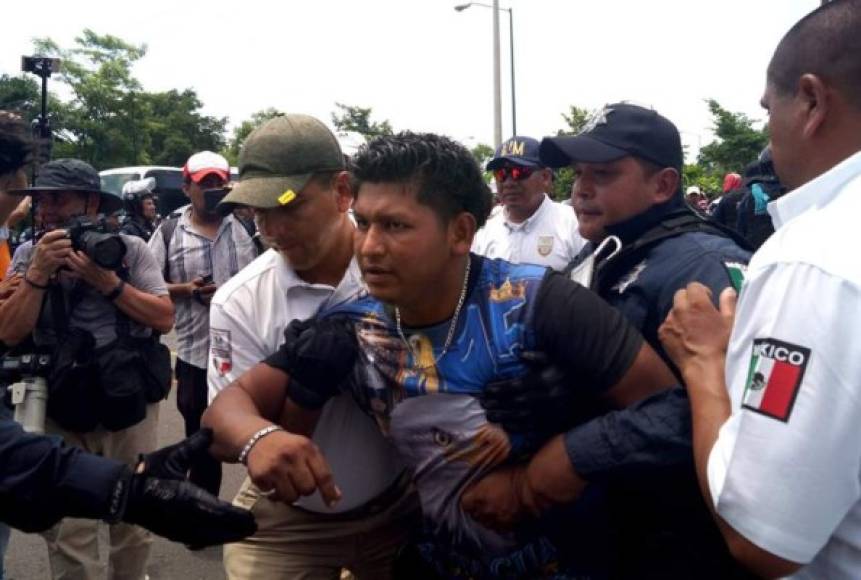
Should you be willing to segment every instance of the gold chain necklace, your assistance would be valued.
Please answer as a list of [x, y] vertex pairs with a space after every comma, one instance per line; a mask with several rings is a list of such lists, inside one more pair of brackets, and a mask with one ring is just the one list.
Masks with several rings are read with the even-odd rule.
[[415, 363], [415, 368], [424, 369], [430, 368], [436, 365], [447, 352], [452, 342], [459, 317], [467, 295], [471, 264], [471, 260], [468, 256], [465, 272], [463, 284], [456, 308], [452, 317], [449, 327], [447, 336], [442, 349], [439, 355], [435, 356], [432, 365], [418, 366], [419, 357], [406, 337], [402, 328], [400, 311], [398, 307], [395, 307], [395, 319], [397, 332], [404, 343], [412, 355]]

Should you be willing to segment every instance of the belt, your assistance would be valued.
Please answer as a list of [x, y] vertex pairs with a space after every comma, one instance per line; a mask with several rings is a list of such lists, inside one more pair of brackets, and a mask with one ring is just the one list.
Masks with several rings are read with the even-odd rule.
[[314, 516], [329, 520], [347, 520], [362, 519], [376, 515], [388, 509], [406, 493], [411, 484], [412, 479], [408, 471], [404, 470], [386, 489], [376, 496], [363, 504], [349, 510], [334, 513], [318, 512], [306, 509], [293, 504], [292, 508]]

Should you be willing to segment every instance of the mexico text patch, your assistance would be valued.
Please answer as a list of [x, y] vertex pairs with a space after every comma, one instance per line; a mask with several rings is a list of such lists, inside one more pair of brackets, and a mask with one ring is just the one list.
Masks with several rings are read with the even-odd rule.
[[752, 356], [742, 401], [742, 407], [787, 423], [796, 399], [811, 352], [809, 348], [803, 347], [774, 339], [755, 339]]

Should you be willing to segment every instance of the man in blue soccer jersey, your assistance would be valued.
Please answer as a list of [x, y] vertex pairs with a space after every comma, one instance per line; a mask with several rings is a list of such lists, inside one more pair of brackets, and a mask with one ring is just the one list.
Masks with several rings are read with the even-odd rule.
[[[321, 314], [317, 321], [291, 323], [282, 349], [223, 391], [214, 401], [203, 422], [216, 431], [215, 452], [225, 460], [246, 462], [251, 479], [274, 500], [291, 502], [318, 489], [329, 502], [337, 502], [339, 492], [324, 458], [307, 438], [321, 405], [338, 390], [349, 390], [392, 441], [413, 471], [426, 522], [418, 548], [441, 576], [455, 578], [569, 578], [601, 573], [600, 564], [582, 561], [560, 563], [559, 554], [544, 526], [518, 525], [524, 513], [539, 516], [551, 506], [574, 501], [587, 486], [568, 457], [564, 434], [549, 438], [511, 437], [488, 420], [476, 397], [491, 382], [527, 373], [523, 351], [539, 351], [577, 377], [583, 395], [615, 408], [633, 405], [646, 409], [676, 382], [668, 368], [623, 317], [591, 292], [546, 268], [478, 257], [469, 252], [476, 229], [483, 224], [490, 208], [490, 195], [468, 150], [451, 140], [434, 135], [406, 133], [374, 140], [352, 159], [357, 182], [355, 250], [369, 293]], [[467, 514], [460, 504], [463, 491], [494, 468], [512, 463], [505, 484], [492, 487], [510, 499], [512, 530], [493, 530], [478, 521], [498, 521], [498, 517], [483, 519], [480, 507]]]

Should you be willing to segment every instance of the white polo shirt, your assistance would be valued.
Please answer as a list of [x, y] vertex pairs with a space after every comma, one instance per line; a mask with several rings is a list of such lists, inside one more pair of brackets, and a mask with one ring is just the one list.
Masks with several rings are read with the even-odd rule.
[[[208, 365], [208, 382], [210, 403], [221, 390], [262, 359], [275, 352], [284, 341], [283, 332], [291, 320], [311, 318], [318, 310], [330, 307], [353, 298], [362, 286], [361, 275], [354, 259], [337, 288], [321, 284], [310, 284], [301, 280], [278, 251], [270, 249], [217, 290], [211, 303], [210, 320], [210, 347]], [[325, 405], [312, 438], [327, 459], [343, 496], [334, 508], [327, 508], [317, 493], [299, 500], [295, 504], [309, 510], [327, 513], [346, 511], [364, 504], [384, 491], [404, 469], [392, 445], [383, 437], [375, 423], [359, 408], [350, 394], [344, 393], [334, 398]]]
[[516, 263], [530, 263], [546, 266], [561, 271], [573, 260], [586, 243], [578, 231], [578, 223], [574, 212], [571, 207], [554, 202], [545, 194], [544, 199], [534, 214], [522, 223], [511, 223], [507, 217], [507, 211], [503, 210], [491, 216], [483, 228], [476, 233], [472, 248], [473, 252], [491, 258], [500, 258]]
[[721, 429], [708, 463], [709, 486], [718, 513], [736, 530], [759, 547], [788, 560], [807, 564], [794, 578], [861, 579], [861, 349], [861, 259], [857, 253], [861, 247], [861, 151], [823, 175], [768, 205], [777, 231], [752, 258], [740, 297], [727, 356], [726, 376], [732, 402], [732, 415]]

